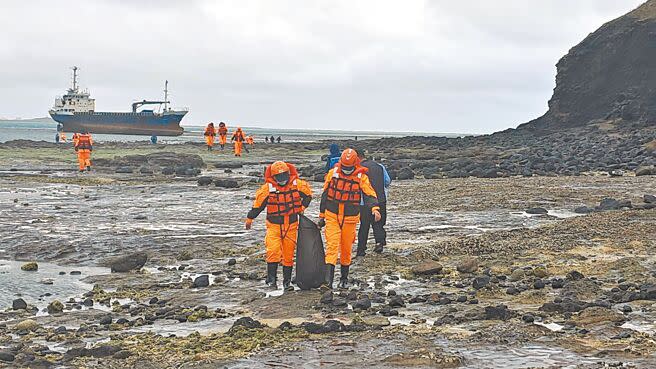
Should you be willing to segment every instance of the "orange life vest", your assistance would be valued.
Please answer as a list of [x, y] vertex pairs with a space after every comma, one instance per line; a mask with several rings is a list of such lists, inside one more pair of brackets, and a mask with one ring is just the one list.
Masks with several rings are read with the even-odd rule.
[[219, 134], [222, 136], [226, 136], [228, 132], [227, 128], [224, 126], [220, 126], [218, 129]]
[[204, 133], [204, 136], [215, 136], [216, 134], [213, 126], [207, 126]]
[[265, 179], [269, 187], [269, 195], [267, 199], [267, 220], [272, 223], [277, 224], [284, 224], [285, 217], [289, 217], [288, 222], [291, 223], [298, 221], [298, 215], [303, 211], [302, 198], [297, 186], [298, 174], [296, 169], [292, 164], [287, 164], [290, 169], [290, 181], [286, 186], [281, 187], [276, 183], [271, 174], [271, 168], [267, 167], [265, 174]]
[[339, 163], [333, 169], [333, 174], [330, 182], [327, 188], [326, 209], [335, 214], [340, 214], [339, 209], [340, 205], [344, 204], [344, 211], [343, 216], [356, 216], [360, 214], [360, 206], [362, 198], [362, 192], [359, 181], [363, 174], [367, 173], [367, 168], [361, 167], [357, 167], [351, 175], [346, 176], [340, 172]]
[[91, 136], [86, 134], [81, 134], [80, 136], [79, 134], [75, 147], [79, 150], [81, 149], [92, 150]]

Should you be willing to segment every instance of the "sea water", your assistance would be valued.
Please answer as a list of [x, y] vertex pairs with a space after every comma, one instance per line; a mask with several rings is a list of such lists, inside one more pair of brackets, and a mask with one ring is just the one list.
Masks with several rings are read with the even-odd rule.
[[[256, 142], [265, 143], [265, 137], [281, 137], [281, 142], [312, 142], [324, 140], [337, 140], [360, 139], [371, 139], [389, 137], [402, 137], [412, 135], [458, 137], [464, 135], [456, 134], [428, 133], [394, 132], [362, 131], [319, 130], [303, 129], [281, 129], [250, 127], [242, 127], [246, 134], [254, 137]], [[0, 120], [0, 143], [13, 140], [24, 139], [40, 141], [54, 142], [57, 123], [49, 118], [34, 120]], [[183, 125], [184, 134], [180, 136], [158, 136], [158, 142], [165, 143], [204, 142], [203, 133], [205, 127], [196, 125]], [[95, 142], [123, 142], [148, 141], [150, 136], [125, 135], [93, 134]], [[71, 139], [72, 134], [67, 132], [67, 140]], [[233, 127], [228, 127], [231, 133]]]

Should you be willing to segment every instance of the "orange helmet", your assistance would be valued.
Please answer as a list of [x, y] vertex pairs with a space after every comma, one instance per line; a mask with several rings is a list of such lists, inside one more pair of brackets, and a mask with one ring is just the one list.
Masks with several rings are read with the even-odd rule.
[[276, 161], [271, 165], [270, 174], [279, 185], [284, 186], [289, 182], [290, 176], [290, 168], [285, 162], [281, 161]]
[[359, 159], [358, 154], [354, 149], [348, 148], [343, 151], [343, 152], [340, 158], [339, 165], [340, 163], [340, 169], [344, 174], [349, 175], [354, 172], [355, 168], [359, 163]]
[[358, 155], [357, 153], [354, 149], [348, 148], [343, 151], [339, 161], [341, 165], [348, 167], [354, 166], [356, 165], [358, 160]]

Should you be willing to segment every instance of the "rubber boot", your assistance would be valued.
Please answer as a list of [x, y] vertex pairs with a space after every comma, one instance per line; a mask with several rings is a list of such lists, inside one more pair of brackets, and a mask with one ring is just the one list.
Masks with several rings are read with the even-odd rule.
[[330, 289], [334, 288], [333, 287], [334, 275], [335, 269], [335, 265], [329, 264], [326, 265], [325, 278], [325, 286]]
[[341, 268], [340, 273], [340, 280], [338, 286], [338, 288], [343, 289], [349, 289], [348, 282], [349, 266], [343, 266], [342, 264]]
[[292, 268], [294, 267], [290, 266], [283, 266], [283, 287], [285, 291], [292, 291], [295, 289], [294, 288], [291, 284]]
[[383, 252], [383, 245], [382, 243], [378, 243], [375, 245], [374, 252], [379, 253], [379, 254]]
[[273, 289], [277, 289], [277, 275], [278, 263], [267, 263], [267, 273], [266, 284]]
[[366, 250], [365, 252], [366, 246], [361, 247], [359, 246], [358, 245], [356, 253], [356, 257], [364, 257], [366, 254]]

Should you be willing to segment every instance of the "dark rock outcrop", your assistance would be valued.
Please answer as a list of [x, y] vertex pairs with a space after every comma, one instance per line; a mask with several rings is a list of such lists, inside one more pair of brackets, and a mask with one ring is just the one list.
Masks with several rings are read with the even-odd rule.
[[620, 126], [625, 122], [638, 122], [653, 126], [656, 121], [656, 91], [653, 87], [656, 83], [656, 47], [653, 47], [656, 33], [656, 0], [649, 0], [637, 9], [604, 25], [570, 50], [557, 64], [556, 86], [549, 104], [549, 110], [544, 116], [523, 125], [518, 129], [547, 132], [552, 132], [560, 129], [597, 124], [604, 129]]

